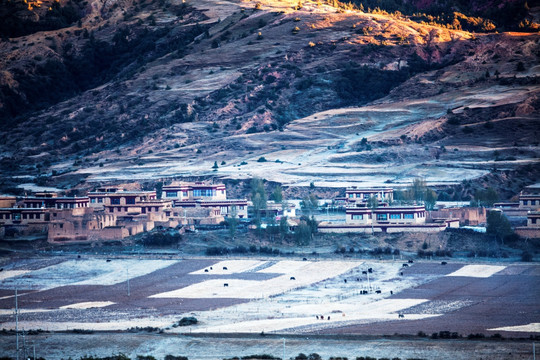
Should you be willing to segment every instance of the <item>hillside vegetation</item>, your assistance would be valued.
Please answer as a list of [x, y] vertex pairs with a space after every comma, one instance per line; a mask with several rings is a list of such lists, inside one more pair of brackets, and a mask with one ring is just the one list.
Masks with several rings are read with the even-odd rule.
[[[337, 185], [362, 179], [372, 183], [400, 183], [420, 175], [437, 182], [452, 183], [494, 175], [499, 185], [513, 189], [535, 180], [532, 170], [538, 158], [538, 83], [539, 37], [534, 23], [534, 11], [521, 2], [498, 2], [499, 10], [514, 6], [521, 11], [498, 18], [474, 2], [466, 6], [458, 2], [417, 2], [359, 2], [355, 4], [291, 1], [229, 1], [125, 0], [103, 3], [91, 0], [82, 2], [60, 2], [41, 14], [46, 4], [32, 10], [18, 9], [7, 17], [32, 22], [33, 26], [1, 28], [0, 52], [0, 121], [3, 140], [0, 150], [0, 169], [5, 176], [0, 185], [5, 189], [17, 184], [19, 175], [37, 176], [39, 184], [73, 186], [83, 178], [94, 181], [131, 178], [154, 178], [215, 174], [233, 178], [257, 175], [290, 184], [307, 184], [313, 180]], [[512, 175], [529, 174], [517, 183], [509, 183]], [[507, 29], [524, 32], [495, 33]], [[2, 0], [14, 8], [16, 3]], [[267, 163], [256, 162], [263, 156]]]

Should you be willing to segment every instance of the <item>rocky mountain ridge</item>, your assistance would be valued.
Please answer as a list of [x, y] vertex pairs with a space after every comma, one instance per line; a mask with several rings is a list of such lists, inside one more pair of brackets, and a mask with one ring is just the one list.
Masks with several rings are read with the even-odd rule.
[[[527, 167], [538, 165], [538, 79], [539, 37], [537, 33], [473, 33], [413, 22], [405, 16], [347, 10], [316, 2], [276, 1], [187, 2], [126, 0], [121, 2], [88, 1], [80, 24], [2, 41], [0, 86], [3, 134], [0, 163], [5, 188], [17, 183], [18, 176], [38, 176], [41, 183], [74, 185], [83, 179], [89, 182], [136, 178], [158, 179], [175, 176], [220, 176], [228, 178], [259, 176], [288, 184], [304, 185], [314, 181], [326, 185], [403, 183], [419, 175], [431, 182], [450, 184], [506, 171], [531, 173]], [[516, 187], [535, 180], [532, 174], [514, 185], [506, 181], [501, 186]]]

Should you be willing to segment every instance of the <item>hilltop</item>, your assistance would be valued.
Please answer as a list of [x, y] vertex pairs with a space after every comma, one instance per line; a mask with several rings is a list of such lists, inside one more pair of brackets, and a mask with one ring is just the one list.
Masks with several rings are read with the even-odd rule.
[[402, 184], [419, 175], [437, 184], [459, 184], [466, 188], [490, 184], [509, 195], [538, 179], [540, 38], [537, 32], [469, 32], [431, 22], [418, 22], [405, 15], [383, 11], [362, 12], [337, 3], [338, 8], [321, 2], [275, 1], [152, 1], [124, 0], [110, 2], [92, 1], [59, 3], [57, 20], [69, 17], [70, 24], [65, 26], [58, 22], [42, 30], [3, 40], [0, 44], [0, 105], [3, 142], [0, 146], [0, 167], [4, 191], [35, 177], [40, 185], [71, 187], [81, 182], [207, 176], [240, 179], [257, 176], [291, 185], [342, 186], [359, 182], [369, 185]]

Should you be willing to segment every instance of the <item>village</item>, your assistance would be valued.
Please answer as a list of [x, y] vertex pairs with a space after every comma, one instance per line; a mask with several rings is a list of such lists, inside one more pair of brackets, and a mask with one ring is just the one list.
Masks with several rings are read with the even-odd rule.
[[[50, 244], [86, 243], [115, 241], [159, 228], [175, 229], [182, 233], [199, 229], [209, 229], [240, 224], [251, 227], [265, 228], [285, 224], [286, 231], [294, 232], [302, 219], [308, 219], [312, 211], [308, 211], [303, 201], [298, 200], [282, 201], [264, 200], [264, 204], [254, 205], [253, 199], [228, 199], [226, 186], [222, 183], [202, 182], [173, 182], [157, 191], [129, 190], [113, 186], [99, 187], [83, 196], [63, 196], [59, 193], [41, 192], [20, 197], [0, 196], [0, 239], [11, 239], [45, 237]], [[366, 234], [416, 232], [427, 233], [440, 232], [461, 227], [475, 227], [480, 231], [485, 231], [488, 211], [496, 211], [503, 214], [514, 226], [515, 233], [523, 238], [540, 238], [540, 187], [532, 185], [523, 189], [516, 202], [498, 202], [489, 207], [439, 203], [428, 210], [423, 202], [405, 203], [394, 200], [394, 189], [389, 187], [371, 188], [348, 187], [345, 191], [346, 196], [324, 201], [314, 199], [316, 203], [311, 210], [323, 215], [317, 216], [317, 231], [321, 233], [362, 233]], [[338, 210], [331, 219], [324, 216], [324, 209], [331, 207]]]

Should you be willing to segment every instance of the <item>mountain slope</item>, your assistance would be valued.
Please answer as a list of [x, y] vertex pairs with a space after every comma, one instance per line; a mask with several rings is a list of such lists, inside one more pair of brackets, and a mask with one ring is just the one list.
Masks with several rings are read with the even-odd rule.
[[540, 53], [538, 33], [473, 34], [413, 22], [403, 17], [341, 10], [319, 3], [278, 2], [204, 1], [191, 2], [124, 2], [122, 6], [101, 7], [91, 1], [81, 24], [58, 30], [37, 33], [0, 43], [3, 56], [0, 82], [4, 114], [0, 164], [5, 175], [48, 175], [52, 184], [71, 174], [93, 181], [116, 179], [214, 175], [213, 162], [220, 164], [217, 175], [236, 178], [256, 175], [289, 184], [328, 183], [336, 186], [359, 181], [375, 184], [409, 181], [411, 177], [422, 176], [433, 182], [452, 183], [488, 175], [495, 168], [513, 171], [538, 161], [538, 58]]

